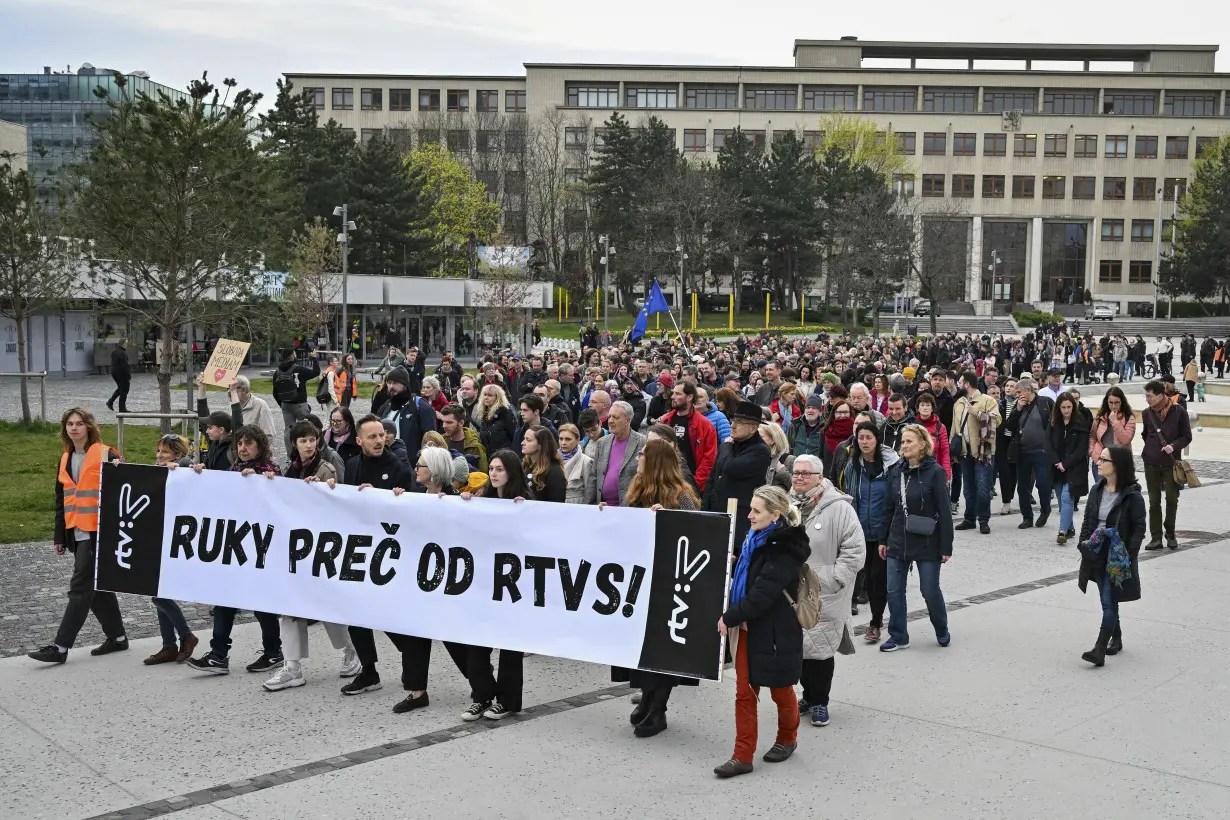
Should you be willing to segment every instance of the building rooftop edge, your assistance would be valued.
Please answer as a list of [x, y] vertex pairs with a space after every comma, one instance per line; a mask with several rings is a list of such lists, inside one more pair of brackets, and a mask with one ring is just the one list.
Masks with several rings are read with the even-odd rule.
[[918, 42], [914, 41], [881, 41], [850, 39], [826, 40], [795, 39], [794, 44], [795, 54], [800, 46], [813, 47], [841, 47], [862, 49], [865, 56], [933, 56], [938, 53], [959, 53], [963, 55], [981, 53], [1024, 53], [1048, 55], [1052, 54], [1113, 56], [1121, 54], [1146, 54], [1150, 52], [1217, 52], [1220, 46], [1207, 44], [1106, 44], [1078, 43], [1000, 43], [945, 41]]

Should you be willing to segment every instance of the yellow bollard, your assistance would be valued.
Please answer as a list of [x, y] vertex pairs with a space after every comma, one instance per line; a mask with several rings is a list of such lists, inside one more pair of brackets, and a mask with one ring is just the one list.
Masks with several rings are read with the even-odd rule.
[[734, 311], [734, 304], [735, 298], [733, 292], [729, 296], [728, 321], [728, 330], [734, 330], [734, 321], [733, 317]]
[[801, 326], [804, 326], [806, 324], [805, 319], [805, 297], [801, 296], [800, 301], [801, 305], [800, 310], [801, 310], [800, 319]]
[[692, 295], [692, 329], [696, 330], [698, 326], [697, 318], [698, 306], [698, 294], [694, 292]]
[[564, 292], [564, 314], [565, 318], [569, 318], [570, 314], [570, 294], [566, 289]]
[[770, 322], [770, 294], [766, 291], [765, 298], [765, 328], [768, 329]]
[[562, 324], [563, 318], [563, 288], [557, 288], [557, 306], [558, 322]]

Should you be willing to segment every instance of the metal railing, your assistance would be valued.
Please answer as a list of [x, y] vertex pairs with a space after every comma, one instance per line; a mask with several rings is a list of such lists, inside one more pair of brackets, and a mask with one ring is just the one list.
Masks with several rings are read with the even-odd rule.
[[115, 413], [117, 426], [116, 437], [116, 448], [123, 456], [124, 452], [124, 424], [126, 419], [150, 419], [180, 421], [183, 435], [190, 443], [192, 462], [196, 463], [199, 459], [199, 443], [198, 426], [200, 419], [196, 413], [183, 412], [173, 413], [139, 412]]
[[0, 372], [0, 377], [7, 377], [24, 379], [29, 379], [36, 378], [40, 379], [40, 420], [47, 421], [46, 385], [47, 371], [40, 371], [38, 372]]

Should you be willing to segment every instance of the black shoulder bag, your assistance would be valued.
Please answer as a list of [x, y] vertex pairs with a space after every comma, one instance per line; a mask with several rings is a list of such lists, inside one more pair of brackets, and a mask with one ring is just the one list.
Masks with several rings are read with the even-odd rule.
[[902, 506], [906, 517], [906, 532], [913, 535], [928, 537], [934, 533], [938, 523], [937, 518], [913, 514], [909, 512], [907, 503], [905, 469], [901, 469], [900, 489]]

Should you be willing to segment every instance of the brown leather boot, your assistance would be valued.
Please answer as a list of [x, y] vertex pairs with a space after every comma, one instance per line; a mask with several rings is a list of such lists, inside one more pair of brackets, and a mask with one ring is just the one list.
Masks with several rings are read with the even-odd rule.
[[179, 650], [174, 659], [176, 663], [183, 663], [188, 660], [200, 641], [195, 635], [191, 634], [185, 638], [181, 642]]
[[157, 653], [143, 660], [144, 665], [155, 665], [173, 662], [176, 660], [178, 653], [176, 647], [173, 646], [169, 647], [162, 647]]

